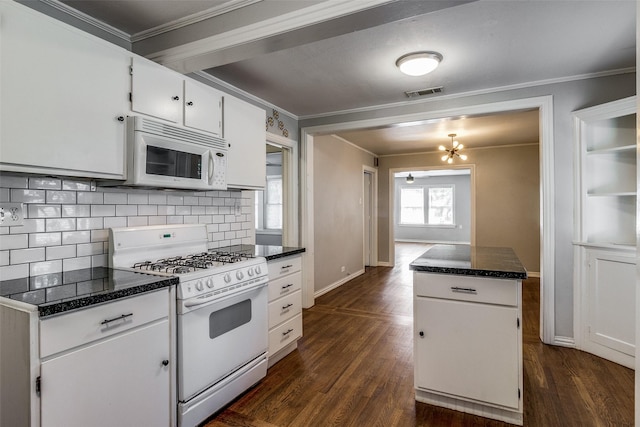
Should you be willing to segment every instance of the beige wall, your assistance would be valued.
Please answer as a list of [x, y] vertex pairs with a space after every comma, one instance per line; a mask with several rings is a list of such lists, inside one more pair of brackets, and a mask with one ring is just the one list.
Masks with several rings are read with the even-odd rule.
[[[373, 166], [373, 156], [348, 144], [332, 136], [319, 136], [314, 138], [313, 150], [314, 186], [314, 246], [315, 256], [314, 291], [318, 292], [363, 269], [363, 208], [361, 203], [363, 188], [363, 165]], [[343, 265], [346, 272], [340, 271]]]
[[[540, 272], [539, 170], [538, 143], [524, 146], [467, 150], [468, 159], [466, 163], [475, 165], [476, 215], [476, 246], [491, 246], [512, 247], [528, 271], [533, 272]], [[441, 153], [428, 153], [420, 155], [384, 157], [380, 158], [379, 175], [379, 260], [389, 262], [389, 169], [396, 168], [435, 166], [442, 166]]]

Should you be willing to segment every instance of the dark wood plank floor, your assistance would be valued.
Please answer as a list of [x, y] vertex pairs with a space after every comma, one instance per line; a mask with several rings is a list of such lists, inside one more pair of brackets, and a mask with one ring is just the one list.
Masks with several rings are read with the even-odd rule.
[[[402, 244], [396, 247], [396, 268], [381, 267], [367, 268], [365, 274], [316, 299], [316, 306], [304, 311], [304, 337], [300, 340], [298, 349], [271, 368], [266, 378], [206, 423], [207, 427], [234, 426], [257, 427], [313, 426], [507, 426], [503, 423], [415, 402], [413, 388], [412, 323], [412, 275], [407, 265], [424, 251], [424, 245]], [[633, 426], [634, 388], [634, 371], [578, 350], [544, 345], [539, 341], [539, 279], [527, 279], [523, 285], [524, 426]]]

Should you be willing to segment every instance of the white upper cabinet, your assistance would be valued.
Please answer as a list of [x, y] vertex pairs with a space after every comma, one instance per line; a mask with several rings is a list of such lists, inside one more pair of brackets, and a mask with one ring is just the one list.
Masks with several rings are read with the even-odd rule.
[[222, 112], [223, 98], [222, 93], [210, 87], [199, 83], [165, 67], [141, 57], [134, 56], [132, 62], [131, 77], [131, 110], [135, 113], [139, 113], [214, 134], [220, 136], [222, 132]]
[[129, 73], [130, 55], [127, 51], [14, 2], [2, 1], [0, 5], [1, 22], [0, 37], [0, 170], [35, 173], [47, 173], [73, 176], [124, 179], [124, 142], [125, 134], [124, 117], [128, 112]]
[[266, 180], [266, 112], [261, 109], [241, 100], [230, 96], [225, 98], [224, 113], [224, 137], [229, 144], [227, 182], [228, 188], [251, 189], [264, 189]]
[[185, 100], [184, 107], [184, 122], [185, 126], [205, 131], [221, 136], [222, 134], [222, 114], [223, 98], [222, 94], [214, 89], [207, 86], [191, 80], [184, 80], [184, 96]]
[[162, 119], [175, 123], [182, 124], [183, 96], [183, 76], [171, 70], [153, 62], [137, 56], [132, 59], [131, 111]]

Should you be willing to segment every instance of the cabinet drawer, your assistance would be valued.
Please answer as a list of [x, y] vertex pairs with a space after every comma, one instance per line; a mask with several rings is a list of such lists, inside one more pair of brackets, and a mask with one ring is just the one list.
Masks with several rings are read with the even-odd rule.
[[270, 303], [269, 304], [269, 329], [291, 318], [297, 314], [301, 313], [301, 291], [299, 290]]
[[434, 274], [414, 272], [414, 295], [419, 296], [495, 304], [513, 306], [517, 306], [519, 297], [518, 290], [518, 280], [510, 279], [502, 279], [453, 275]]
[[269, 332], [269, 354], [272, 355], [276, 354], [282, 348], [298, 339], [302, 334], [302, 312], [293, 318], [281, 325], [275, 328]]
[[301, 256], [296, 256], [292, 257], [289, 257], [278, 260], [268, 262], [269, 278], [271, 280], [279, 278], [284, 276], [301, 270]]
[[56, 353], [101, 339], [164, 317], [168, 317], [169, 309], [169, 302], [168, 291], [166, 289], [120, 300], [42, 320], [40, 324], [40, 357], [46, 357]]
[[301, 289], [301, 272], [296, 273], [279, 279], [274, 280], [269, 283], [269, 300], [270, 302], [285, 295], [291, 294], [297, 290]]

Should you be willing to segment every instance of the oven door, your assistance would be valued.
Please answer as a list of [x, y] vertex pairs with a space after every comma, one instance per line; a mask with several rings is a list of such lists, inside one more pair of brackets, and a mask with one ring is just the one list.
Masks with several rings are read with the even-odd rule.
[[267, 284], [263, 284], [258, 287], [212, 301], [204, 303], [197, 302], [193, 299], [179, 301], [178, 316], [178, 398], [180, 402], [185, 402], [268, 350], [268, 324], [267, 313], [268, 301]]

